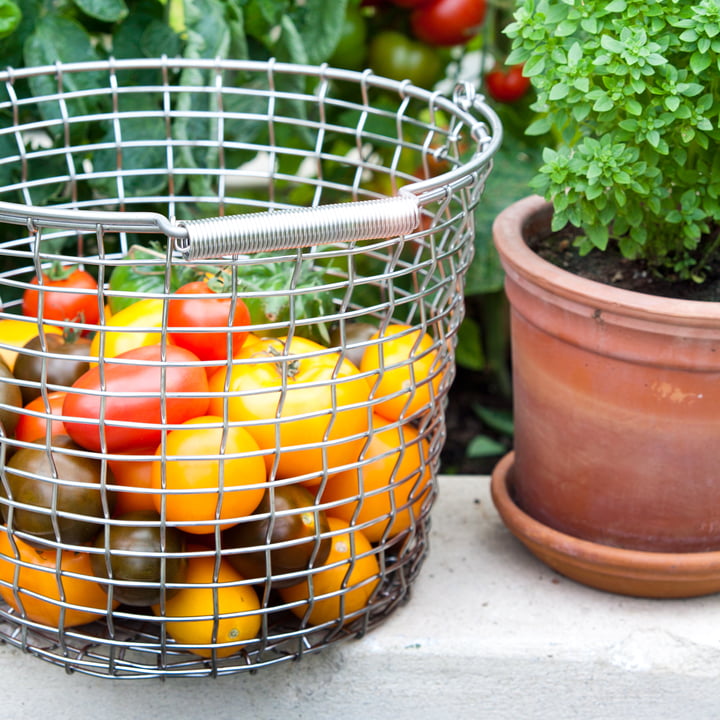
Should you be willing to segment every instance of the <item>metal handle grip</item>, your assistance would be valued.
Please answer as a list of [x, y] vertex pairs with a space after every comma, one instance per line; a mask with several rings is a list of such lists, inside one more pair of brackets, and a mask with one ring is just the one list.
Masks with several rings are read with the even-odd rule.
[[187, 260], [205, 259], [229, 255], [276, 251], [334, 243], [395, 237], [413, 232], [419, 225], [419, 201], [415, 195], [403, 195], [375, 200], [332, 204], [315, 207], [245, 214], [177, 222], [187, 231], [185, 236], [175, 238], [175, 249]]

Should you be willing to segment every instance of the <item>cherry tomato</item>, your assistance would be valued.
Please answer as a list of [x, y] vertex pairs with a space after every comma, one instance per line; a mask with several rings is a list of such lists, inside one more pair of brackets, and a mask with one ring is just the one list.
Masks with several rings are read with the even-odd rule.
[[332, 546], [327, 559], [319, 570], [304, 578], [300, 583], [277, 589], [285, 603], [292, 603], [287, 609], [302, 620], [303, 624], [314, 625], [329, 623], [345, 624], [357, 618], [366, 610], [380, 581], [381, 570], [377, 554], [363, 532], [338, 518], [330, 517], [328, 521], [332, 535]]
[[[247, 327], [250, 323], [250, 313], [244, 302], [239, 298], [231, 298], [220, 294], [226, 286], [216, 277], [207, 281], [203, 280], [190, 282], [180, 287], [169, 301], [168, 310], [168, 323], [172, 342], [191, 351], [203, 361], [223, 360], [227, 359], [229, 349], [232, 356], [240, 350], [248, 334]], [[183, 332], [184, 327], [190, 332]]]
[[431, 45], [452, 46], [464, 44], [478, 34], [485, 17], [486, 9], [486, 0], [435, 0], [430, 3], [417, 8], [411, 14], [410, 23], [413, 34], [420, 40]]
[[111, 604], [92, 573], [89, 553], [65, 549], [37, 548], [16, 537], [11, 541], [5, 529], [0, 529], [0, 585], [0, 597], [10, 606], [31, 620], [48, 626], [68, 628], [87, 623], [106, 615], [117, 603]]
[[93, 276], [75, 266], [62, 266], [58, 263], [53, 265], [48, 271], [42, 274], [42, 282], [35, 276], [30, 283], [38, 288], [26, 288], [22, 300], [22, 311], [25, 316], [38, 317], [40, 313], [44, 320], [64, 320], [89, 324], [96, 324], [99, 318], [98, 291], [97, 282]]
[[262, 625], [261, 601], [253, 587], [244, 583], [244, 579], [224, 558], [217, 562], [215, 556], [191, 555], [188, 559], [185, 582], [172, 597], [166, 600], [163, 608], [159, 605], [153, 605], [153, 611], [164, 618], [168, 635], [186, 650], [203, 657], [226, 657], [238, 652], [245, 645], [257, 638]]
[[209, 402], [207, 375], [196, 355], [182, 348], [157, 344], [134, 349], [91, 369], [79, 378], [68, 392], [63, 407], [66, 431], [81, 447], [94, 451], [120, 452], [160, 443], [164, 423], [177, 424], [205, 413]]
[[420, 519], [424, 505], [430, 498], [432, 477], [429, 461], [429, 445], [410, 424], [397, 426], [374, 414], [369, 441], [358, 466], [339, 473], [329, 480], [322, 493], [321, 504], [327, 504], [327, 514], [357, 525], [371, 542], [378, 542], [395, 536], [409, 528]]
[[48, 420], [51, 424], [51, 436], [66, 434], [64, 424], [61, 419], [56, 419], [55, 416], [61, 416], [66, 393], [62, 391], [47, 393], [47, 400], [41, 396], [36, 398], [27, 404], [20, 415], [15, 432], [15, 436], [19, 441], [32, 442], [46, 438]]
[[[81, 544], [93, 539], [101, 531], [106, 505], [112, 510], [113, 496], [102, 489], [104, 475], [100, 460], [78, 454], [81, 449], [66, 435], [54, 436], [51, 451], [42, 443], [17, 449], [6, 465], [7, 488], [1, 486], [0, 494], [16, 505], [11, 510], [10, 505], [0, 506], [6, 522], [18, 530], [38, 538], [53, 540], [58, 539], [65, 544]], [[107, 483], [114, 483], [111, 473], [107, 472]]]
[[[224, 549], [241, 549], [245, 551], [227, 554], [228, 561], [244, 578], [264, 580], [271, 576], [273, 587], [280, 587], [300, 582], [292, 575], [324, 563], [330, 551], [329, 525], [326, 514], [322, 509], [314, 507], [315, 495], [301, 485], [291, 484], [268, 488], [250, 521], [242, 521], [223, 533], [222, 544]], [[276, 577], [285, 574], [290, 574], [285, 578]]]
[[[140, 511], [125, 514], [116, 518], [122, 523], [112, 524], [95, 538], [95, 548], [106, 551], [91, 554], [91, 566], [96, 577], [111, 580], [107, 583], [101, 583], [101, 587], [117, 601], [134, 606], [147, 606], [160, 602], [163, 596], [170, 597], [178, 590], [173, 585], [184, 581], [188, 559], [182, 556], [185, 551], [185, 537], [177, 528], [169, 527], [161, 528], [161, 518], [156, 511]], [[171, 587], [163, 589], [166, 584]]]
[[378, 332], [373, 337], [374, 342], [367, 345], [361, 363], [362, 372], [368, 373], [373, 390], [372, 397], [378, 401], [374, 408], [375, 412], [392, 421], [429, 410], [435, 401], [442, 378], [438, 354], [432, 337], [419, 329], [399, 324], [389, 326], [382, 334]]
[[490, 97], [499, 102], [508, 103], [512, 103], [517, 101], [525, 95], [529, 88], [531, 80], [523, 75], [523, 64], [518, 64], [505, 69], [497, 65], [486, 75], [485, 80], [488, 93]]
[[47, 334], [43, 336], [37, 336], [26, 343], [18, 354], [13, 371], [14, 376], [25, 383], [20, 386], [24, 405], [40, 396], [43, 385], [53, 391], [63, 391], [89, 369], [89, 359], [91, 348], [90, 340], [70, 335]]
[[[155, 507], [163, 516], [186, 532], [197, 534], [214, 532], [217, 519], [228, 521], [218, 525], [221, 530], [227, 529], [244, 517], [251, 515], [263, 498], [267, 478], [265, 465], [256, 442], [247, 430], [238, 426], [223, 427], [223, 417], [203, 416], [190, 419], [180, 428], [170, 431], [166, 438], [164, 462], [154, 462], [151, 469], [151, 486], [158, 492], [152, 496]], [[161, 445], [157, 451], [158, 456], [164, 451]]]
[[112, 358], [138, 347], [160, 344], [163, 323], [164, 301], [158, 298], [146, 298], [122, 309], [106, 319], [104, 327], [93, 336], [90, 353], [94, 357]]
[[321, 482], [322, 473], [355, 462], [364, 444], [369, 422], [367, 407], [371, 387], [351, 362], [342, 359], [340, 354], [304, 338], [295, 337], [290, 341], [283, 339], [265, 339], [255, 343], [237, 355], [228, 380], [229, 395], [224, 397], [227, 370], [221, 367], [210, 379], [211, 398], [210, 413], [221, 416], [226, 412], [231, 421], [244, 423], [261, 448], [267, 451], [266, 461], [269, 471], [276, 464], [277, 477], [295, 477], [308, 474], [308, 482]]
[[442, 62], [436, 50], [423, 43], [415, 41], [396, 31], [387, 30], [378, 33], [371, 41], [368, 58], [370, 67], [376, 74], [398, 81], [408, 80], [415, 85], [425, 88], [430, 88], [439, 80], [442, 70]]

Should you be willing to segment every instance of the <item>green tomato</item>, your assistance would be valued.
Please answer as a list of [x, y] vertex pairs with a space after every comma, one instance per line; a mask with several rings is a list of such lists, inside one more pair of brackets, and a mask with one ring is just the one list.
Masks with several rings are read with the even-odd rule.
[[399, 81], [408, 80], [417, 86], [429, 89], [439, 80], [443, 69], [443, 63], [437, 50], [423, 43], [415, 41], [396, 31], [386, 30], [377, 34], [371, 42], [369, 50], [369, 64], [373, 71], [379, 75]]
[[336, 47], [328, 62], [332, 66], [340, 68], [355, 70], [361, 69], [364, 65], [367, 52], [367, 33], [366, 20], [359, 6], [352, 4], [348, 6], [340, 38]]

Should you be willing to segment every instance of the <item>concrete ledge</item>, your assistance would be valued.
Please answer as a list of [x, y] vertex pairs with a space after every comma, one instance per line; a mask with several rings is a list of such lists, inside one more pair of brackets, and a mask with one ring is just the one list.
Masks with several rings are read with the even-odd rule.
[[415, 720], [463, 717], [504, 720], [567, 719], [657, 720], [679, 718], [716, 720], [720, 715], [720, 602], [717, 597], [669, 601], [624, 598], [592, 590], [560, 577], [533, 558], [502, 526], [490, 499], [488, 477], [443, 477], [433, 519], [431, 551], [410, 601], [364, 639], [342, 644], [296, 662], [219, 679], [113, 680], [66, 674], [62, 669], [0, 644], [0, 716], [5, 720], [46, 716], [55, 720], [95, 720], [99, 717], [143, 718], [209, 718], [213, 720], [323, 718]]

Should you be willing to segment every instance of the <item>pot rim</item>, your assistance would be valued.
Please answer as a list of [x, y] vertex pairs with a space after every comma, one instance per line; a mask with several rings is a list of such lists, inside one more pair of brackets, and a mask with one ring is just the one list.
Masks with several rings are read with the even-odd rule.
[[493, 224], [493, 239], [506, 273], [513, 273], [551, 293], [573, 301], [591, 305], [600, 310], [651, 321], [659, 315], [682, 324], [720, 328], [720, 302], [679, 299], [652, 295], [616, 287], [582, 277], [556, 266], [540, 257], [529, 248], [523, 237], [530, 224], [552, 218], [552, 205], [541, 196], [530, 195], [511, 204], [497, 215]]

